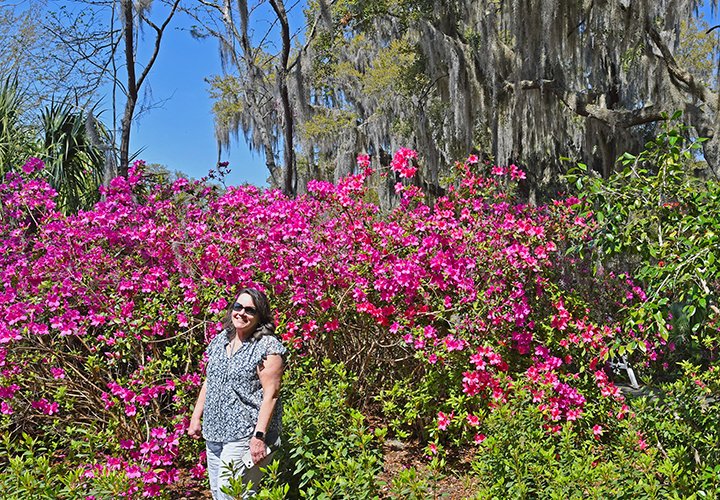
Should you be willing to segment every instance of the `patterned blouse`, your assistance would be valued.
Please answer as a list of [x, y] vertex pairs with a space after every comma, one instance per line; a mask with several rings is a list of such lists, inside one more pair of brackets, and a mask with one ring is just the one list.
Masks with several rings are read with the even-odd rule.
[[[230, 358], [227, 354], [226, 347], [229, 343], [225, 331], [221, 331], [211, 342], [207, 348], [208, 358], [206, 377], [207, 385], [206, 396], [203, 414], [203, 436], [206, 441], [227, 442], [248, 439], [253, 435], [263, 397], [263, 390], [256, 369], [268, 355], [279, 354], [284, 358], [287, 349], [273, 336], [265, 335], [260, 340], [248, 339]], [[278, 398], [267, 432], [281, 432], [282, 402]]]

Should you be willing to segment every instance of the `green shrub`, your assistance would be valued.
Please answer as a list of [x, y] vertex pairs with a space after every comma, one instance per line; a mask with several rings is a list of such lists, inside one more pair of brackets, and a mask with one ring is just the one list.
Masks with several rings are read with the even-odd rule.
[[[643, 291], [634, 291], [634, 295], [642, 295], [644, 300], [629, 303], [619, 295], [616, 300], [626, 305], [624, 335], [618, 337], [614, 350], [620, 354], [632, 353], [643, 358], [647, 370], [639, 371], [649, 379], [668, 380], [676, 375], [676, 362], [690, 360], [705, 367], [716, 357], [715, 352], [720, 345], [720, 311], [718, 301], [720, 282], [717, 257], [718, 239], [720, 235], [720, 183], [695, 177], [695, 153], [704, 139], [688, 142], [688, 126], [674, 125], [663, 124], [664, 132], [646, 145], [647, 149], [636, 156], [626, 153], [617, 161], [622, 170], [605, 180], [588, 174], [584, 165], [570, 171], [568, 178], [579, 190], [576, 207], [579, 219], [588, 223], [576, 224], [576, 249], [580, 254], [591, 255], [597, 276], [629, 275], [643, 286]], [[682, 114], [678, 112], [672, 116], [673, 121]]]
[[[686, 499], [717, 498], [720, 493], [720, 405], [713, 397], [718, 394], [718, 373], [715, 369], [698, 376], [692, 365], [685, 364], [683, 376], [676, 382], [663, 386], [657, 397], [629, 400], [626, 407], [613, 411], [596, 432], [582, 421], [563, 423], [551, 428], [540, 410], [529, 402], [531, 396], [520, 393], [486, 417], [483, 424], [488, 436], [480, 445], [472, 465], [481, 485], [476, 499]], [[600, 421], [600, 410], [594, 416]]]
[[686, 493], [695, 492], [705, 498], [716, 498], [720, 493], [720, 402], [716, 399], [720, 393], [720, 370], [715, 366], [706, 371], [685, 361], [681, 366], [681, 375], [676, 381], [659, 386], [656, 397], [639, 399], [633, 404], [639, 429], [649, 442], [655, 445], [663, 459], [660, 469], [670, 489]]
[[8, 435], [4, 435], [0, 447], [0, 493], [0, 497], [4, 500], [45, 499], [60, 499], [67, 500], [84, 499], [87, 495], [81, 478], [82, 470], [68, 465], [50, 448], [39, 439], [23, 434], [22, 438], [12, 442]]
[[289, 498], [331, 499], [379, 499], [376, 477], [382, 468], [381, 444], [385, 434], [385, 429], [370, 430], [365, 426], [363, 414], [348, 405], [348, 393], [354, 379], [341, 364], [334, 364], [325, 359], [319, 368], [306, 369], [309, 363], [303, 363], [302, 358], [298, 366], [289, 370], [290, 376], [283, 386], [284, 398], [283, 443], [279, 454], [286, 470], [282, 481], [289, 485]]
[[603, 499], [656, 498], [662, 486], [655, 477], [657, 450], [649, 449], [641, 450], [638, 445], [638, 436], [620, 424], [615, 430], [606, 429], [601, 437], [579, 422], [562, 422], [554, 429], [549, 428], [540, 410], [519, 395], [488, 415], [485, 421], [488, 436], [481, 444], [472, 466], [480, 481], [481, 490], [476, 499]]

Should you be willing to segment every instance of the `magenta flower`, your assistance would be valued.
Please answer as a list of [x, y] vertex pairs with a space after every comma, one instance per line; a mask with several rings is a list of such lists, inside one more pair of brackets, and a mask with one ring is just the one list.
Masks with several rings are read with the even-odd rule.
[[130, 450], [134, 448], [135, 444], [133, 440], [122, 440], [122, 438], [119, 442], [121, 448], [124, 449]]
[[151, 431], [151, 436], [157, 439], [165, 439], [166, 436], [167, 438], [167, 433], [166, 429], [162, 428], [153, 428]]
[[126, 477], [132, 479], [139, 478], [142, 476], [142, 472], [140, 468], [136, 465], [133, 465], [127, 468], [126, 469]]
[[524, 171], [520, 170], [515, 164], [509, 166], [510, 169], [511, 179], [515, 180], [519, 180], [527, 178], [526, 177], [526, 175]]
[[22, 171], [27, 174], [30, 174], [34, 172], [42, 170], [44, 167], [44, 163], [36, 157], [32, 157], [22, 166]]
[[357, 162], [358, 166], [363, 167], [368, 167], [370, 164], [370, 156], [368, 155], [359, 155], [357, 158]]
[[192, 477], [198, 479], [202, 479], [206, 477], [206, 470], [205, 466], [201, 463], [197, 463], [195, 466], [190, 469], [190, 473]]
[[454, 412], [452, 412], [448, 415], [446, 415], [442, 412], [438, 412], [437, 416], [438, 418], [438, 429], [441, 430], [445, 430], [452, 419], [454, 415]]
[[418, 170], [416, 167], [410, 165], [410, 159], [417, 159], [417, 154], [415, 151], [405, 148], [400, 148], [396, 153], [394, 158], [391, 163], [391, 169], [399, 173], [401, 178], [412, 178]]

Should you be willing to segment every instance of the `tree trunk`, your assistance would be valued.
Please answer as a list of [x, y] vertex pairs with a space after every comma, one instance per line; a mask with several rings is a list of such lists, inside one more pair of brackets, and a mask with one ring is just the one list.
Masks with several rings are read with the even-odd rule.
[[282, 190], [285, 195], [293, 197], [296, 193], [294, 156], [294, 142], [293, 137], [294, 121], [293, 110], [291, 106], [288, 87], [288, 67], [290, 51], [290, 30], [286, 11], [282, 0], [271, 0], [271, 4], [277, 15], [281, 26], [282, 49], [280, 63], [277, 71], [278, 89], [283, 118], [284, 158], [283, 181]]
[[122, 130], [121, 134], [119, 176], [127, 177], [129, 168], [129, 154], [130, 134], [134, 110], [137, 100], [137, 93], [135, 69], [134, 45], [133, 5], [132, 0], [121, 0], [121, 8], [124, 25], [124, 33], [126, 65], [128, 81], [127, 88], [127, 99], [124, 114], [121, 122]]

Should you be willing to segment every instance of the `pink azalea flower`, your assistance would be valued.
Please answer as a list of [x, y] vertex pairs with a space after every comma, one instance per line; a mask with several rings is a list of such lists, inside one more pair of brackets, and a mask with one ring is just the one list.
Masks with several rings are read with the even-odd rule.
[[513, 164], [514, 165], [510, 165], [510, 171], [511, 177], [513, 180], [518, 179], [516, 180], [524, 179], [526, 178], [526, 174], [515, 165]]
[[0, 402], [0, 413], [2, 414], [9, 415], [13, 414], [14, 410], [13, 405], [9, 404], [4, 401]]
[[637, 448], [640, 450], [644, 450], [648, 446], [646, 441], [643, 438], [642, 434], [639, 432], [637, 432], [638, 439], [638, 443]]
[[126, 469], [126, 477], [131, 479], [140, 478], [142, 474], [141, 470], [137, 465], [133, 465], [127, 468]]
[[206, 477], [206, 470], [205, 466], [201, 463], [197, 463], [194, 467], [190, 469], [190, 473], [192, 477], [198, 479], [202, 479]]
[[130, 450], [133, 449], [135, 444], [133, 440], [120, 440], [119, 443], [121, 448]]
[[154, 428], [152, 429], [151, 430], [151, 436], [157, 439], [164, 439], [167, 435], [167, 433], [166, 429], [162, 428]]
[[438, 418], [438, 429], [441, 430], [445, 430], [452, 419], [454, 415], [452, 414], [455, 412], [451, 412], [447, 417], [443, 412], [438, 412], [437, 416]]

